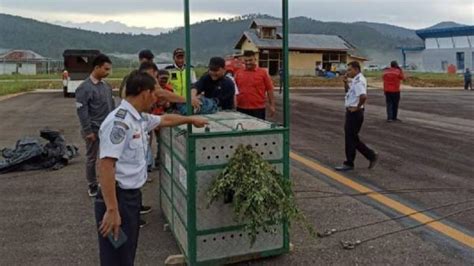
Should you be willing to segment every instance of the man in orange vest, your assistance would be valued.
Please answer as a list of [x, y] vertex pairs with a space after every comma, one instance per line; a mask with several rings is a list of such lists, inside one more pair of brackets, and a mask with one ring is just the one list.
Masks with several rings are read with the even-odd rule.
[[398, 119], [398, 110], [400, 98], [400, 93], [401, 81], [404, 80], [404, 74], [402, 70], [396, 61], [391, 61], [391, 67], [384, 70], [383, 75], [384, 92], [386, 99], [387, 122], [399, 122], [402, 121]]

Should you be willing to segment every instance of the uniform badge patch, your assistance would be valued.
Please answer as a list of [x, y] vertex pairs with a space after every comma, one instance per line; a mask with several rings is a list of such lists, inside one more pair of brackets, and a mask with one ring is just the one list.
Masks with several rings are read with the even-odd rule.
[[110, 139], [113, 144], [118, 144], [124, 141], [126, 134], [126, 132], [124, 128], [119, 126], [114, 126], [110, 134]]
[[120, 126], [127, 130], [129, 129], [129, 127], [126, 123], [119, 121], [114, 121], [114, 125], [116, 126]]
[[115, 116], [122, 119], [125, 119], [126, 116], [128, 111], [125, 109], [120, 109], [116, 112]]

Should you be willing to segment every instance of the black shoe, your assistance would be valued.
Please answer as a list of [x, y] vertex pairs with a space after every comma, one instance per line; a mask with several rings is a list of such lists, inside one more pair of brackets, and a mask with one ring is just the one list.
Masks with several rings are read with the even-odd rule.
[[142, 219], [140, 219], [139, 223], [139, 227], [142, 228], [148, 224], [148, 222]]
[[152, 211], [152, 207], [150, 206], [146, 206], [142, 205], [140, 211], [140, 213], [141, 215], [150, 213]]
[[88, 195], [91, 197], [93, 197], [97, 196], [98, 189], [98, 185], [96, 184], [92, 184], [94, 185], [89, 185], [88, 191]]
[[335, 170], [340, 171], [349, 171], [354, 169], [354, 167], [349, 165], [343, 164], [340, 166], [338, 166], [334, 168]]
[[371, 169], [375, 167], [378, 162], [379, 158], [378, 154], [375, 154], [375, 156], [373, 160], [371, 160], [369, 165], [368, 169]]

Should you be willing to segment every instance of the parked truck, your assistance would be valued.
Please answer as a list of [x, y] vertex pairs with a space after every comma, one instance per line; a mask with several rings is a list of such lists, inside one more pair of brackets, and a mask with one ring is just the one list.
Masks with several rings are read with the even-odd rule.
[[93, 68], [92, 62], [96, 56], [100, 54], [100, 50], [87, 50], [69, 49], [64, 51], [63, 55], [65, 71], [68, 73], [67, 78], [64, 82], [64, 86], [63, 90], [64, 94], [64, 97], [75, 97], [75, 92], [78, 87], [90, 74]]

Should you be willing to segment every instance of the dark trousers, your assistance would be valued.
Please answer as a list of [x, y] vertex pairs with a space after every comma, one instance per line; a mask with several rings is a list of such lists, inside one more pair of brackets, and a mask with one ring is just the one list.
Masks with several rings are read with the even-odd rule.
[[265, 120], [266, 114], [266, 110], [265, 108], [259, 109], [247, 109], [237, 108], [237, 111], [243, 113], [260, 119]]
[[96, 166], [100, 143], [99, 139], [97, 138], [98, 139], [94, 142], [91, 141], [86, 139], [86, 178], [88, 182], [89, 185], [97, 185]]
[[464, 85], [464, 89], [467, 90], [470, 88], [471, 91], [472, 89], [472, 80], [465, 80]]
[[385, 92], [386, 103], [387, 115], [387, 120], [396, 120], [398, 117], [398, 112], [400, 97], [400, 92]]
[[375, 160], [375, 152], [365, 145], [359, 138], [359, 133], [363, 123], [364, 119], [364, 110], [353, 112], [346, 111], [345, 130], [345, 145], [346, 161], [343, 163], [350, 166], [354, 166], [354, 161], [356, 157], [356, 151], [359, 151], [364, 157], [370, 161]]
[[[139, 232], [140, 207], [141, 205], [141, 193], [139, 189], [125, 190], [118, 187], [116, 191], [121, 221], [121, 228], [127, 237], [127, 241], [116, 250], [110, 242], [108, 238], [104, 238], [102, 235], [98, 234], [100, 255], [100, 264], [103, 266], [130, 266], [134, 265], [135, 256], [137, 247]], [[98, 228], [106, 211], [106, 207], [100, 189], [95, 201], [95, 216]]]

